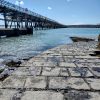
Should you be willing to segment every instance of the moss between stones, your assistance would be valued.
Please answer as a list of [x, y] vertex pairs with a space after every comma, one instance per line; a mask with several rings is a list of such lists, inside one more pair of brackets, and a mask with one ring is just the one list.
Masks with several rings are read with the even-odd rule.
[[0, 78], [0, 81], [4, 81], [9, 75], [8, 74], [4, 75], [4, 76]]
[[0, 75], [4, 70], [5, 69], [0, 69]]

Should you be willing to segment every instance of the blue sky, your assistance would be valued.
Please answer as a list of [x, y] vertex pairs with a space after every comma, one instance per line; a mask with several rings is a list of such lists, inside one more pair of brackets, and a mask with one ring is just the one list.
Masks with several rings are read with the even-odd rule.
[[[23, 0], [23, 2], [21, 2], [21, 6], [27, 8], [28, 8], [33, 11], [45, 16], [46, 16], [59, 22], [65, 24], [96, 24], [100, 23], [100, 0]], [[16, 0], [6, 0], [12, 3], [16, 3]]]

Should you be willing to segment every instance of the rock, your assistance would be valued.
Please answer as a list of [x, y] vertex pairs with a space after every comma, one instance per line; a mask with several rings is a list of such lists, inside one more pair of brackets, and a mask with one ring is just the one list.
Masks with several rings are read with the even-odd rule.
[[95, 51], [94, 52], [93, 56], [97, 56], [100, 57], [100, 35], [99, 33], [98, 40], [97, 50]]
[[98, 44], [97, 49], [100, 49], [100, 35], [99, 33], [98, 40]]
[[100, 33], [98, 37], [98, 42], [100, 42]]
[[11, 61], [5, 64], [9, 67], [19, 67], [21, 63], [21, 61], [12, 61], [14, 60]]
[[1, 64], [5, 61], [4, 60], [0, 58], [0, 62]]
[[78, 42], [83, 41], [84, 42], [95, 41], [95, 39], [86, 38], [80, 37], [69, 37], [71, 38], [73, 42]]

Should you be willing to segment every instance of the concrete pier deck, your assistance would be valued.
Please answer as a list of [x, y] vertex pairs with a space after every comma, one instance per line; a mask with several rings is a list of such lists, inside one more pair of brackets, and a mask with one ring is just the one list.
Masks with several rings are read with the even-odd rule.
[[12, 28], [6, 28], [8, 29], [4, 28], [0, 28], [0, 38], [4, 36], [7, 37], [12, 37], [22, 35], [33, 34], [33, 28], [18, 28], [20, 29]]
[[87, 42], [89, 43], [83, 42], [78, 42], [80, 43], [75, 43], [66, 45], [62, 45], [58, 47], [48, 50], [24, 63], [15, 71], [7, 78], [3, 81], [0, 81], [0, 100], [100, 100], [100, 59], [97, 57], [93, 57], [88, 54], [92, 54], [95, 49], [97, 44], [96, 42]]

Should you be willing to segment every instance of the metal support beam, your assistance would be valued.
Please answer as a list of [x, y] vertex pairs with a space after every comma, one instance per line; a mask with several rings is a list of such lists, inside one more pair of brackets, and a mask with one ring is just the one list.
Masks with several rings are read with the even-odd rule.
[[4, 22], [5, 28], [8, 28], [7, 20], [7, 16], [5, 11], [4, 14]]

